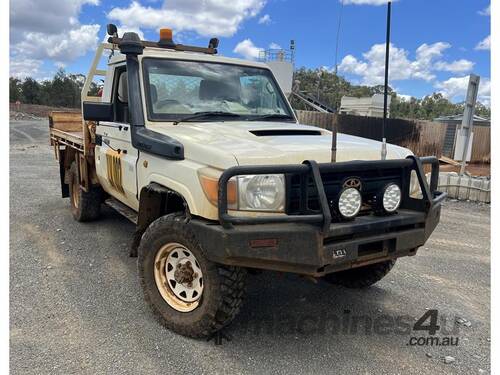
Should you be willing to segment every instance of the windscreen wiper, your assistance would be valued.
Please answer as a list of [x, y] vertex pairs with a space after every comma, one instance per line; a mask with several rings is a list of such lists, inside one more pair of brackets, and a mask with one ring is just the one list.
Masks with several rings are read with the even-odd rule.
[[185, 117], [178, 119], [173, 122], [173, 125], [176, 125], [182, 122], [191, 120], [206, 117], [240, 117], [242, 116], [236, 113], [235, 113], [220, 111], [205, 111], [201, 112], [196, 112]]
[[267, 114], [249, 118], [246, 120], [252, 121], [256, 121], [270, 119], [282, 119], [293, 120], [295, 119], [291, 116], [286, 114], [273, 113], [275, 114]]

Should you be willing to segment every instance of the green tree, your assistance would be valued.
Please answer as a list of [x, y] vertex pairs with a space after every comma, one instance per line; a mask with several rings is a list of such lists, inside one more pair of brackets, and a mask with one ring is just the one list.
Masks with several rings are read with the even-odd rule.
[[21, 90], [22, 94], [23, 102], [31, 104], [41, 104], [40, 99], [40, 85], [35, 79], [31, 78], [26, 78], [21, 85]]
[[491, 109], [482, 104], [483, 103], [478, 102], [476, 105], [475, 110], [475, 114], [482, 117], [489, 119], [491, 118]]
[[22, 99], [21, 82], [21, 80], [17, 78], [11, 77], [9, 79], [9, 101], [11, 102], [15, 102]]
[[[353, 85], [342, 77], [325, 69], [311, 69], [301, 68], [295, 71], [294, 78], [295, 82], [298, 82], [298, 90], [313, 97], [334, 109], [339, 109], [342, 96], [363, 97], [371, 96], [375, 94], [383, 94], [384, 90], [384, 85], [369, 86], [359, 85]], [[397, 118], [422, 119], [431, 120], [440, 116], [459, 114], [463, 113], [463, 103], [452, 103], [440, 93], [434, 93], [423, 98], [424, 99], [411, 98], [408, 100], [401, 98], [390, 86], [387, 93], [391, 96], [390, 113], [390, 117]], [[479, 102], [476, 107], [476, 114], [490, 119], [490, 109]], [[311, 109], [304, 103], [293, 96], [291, 100], [292, 106], [296, 109], [302, 109], [306, 110]]]

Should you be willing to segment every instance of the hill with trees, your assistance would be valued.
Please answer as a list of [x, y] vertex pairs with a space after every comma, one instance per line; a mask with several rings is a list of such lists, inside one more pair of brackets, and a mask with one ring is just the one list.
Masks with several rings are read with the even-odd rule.
[[[341, 96], [364, 97], [371, 96], [375, 94], [383, 94], [384, 90], [383, 85], [371, 86], [353, 85], [344, 78], [324, 69], [311, 69], [301, 68], [295, 71], [294, 80], [298, 82], [298, 89], [310, 95], [324, 103], [330, 107], [336, 109], [340, 107]], [[407, 99], [397, 95], [390, 86], [388, 91], [391, 96], [390, 116], [394, 118], [401, 118], [431, 120], [436, 117], [463, 113], [464, 108], [463, 103], [452, 103], [440, 93], [434, 93], [421, 99], [413, 98]], [[491, 113], [489, 108], [480, 103], [477, 103], [475, 113], [480, 116], [490, 118]], [[304, 103], [293, 97], [292, 104], [296, 109], [309, 109]]]
[[[81, 74], [66, 74], [64, 70], [60, 69], [51, 80], [38, 81], [30, 77], [28, 77], [22, 80], [14, 77], [9, 77], [9, 98], [11, 103], [18, 101], [27, 104], [36, 104], [57, 107], [79, 108], [81, 104], [81, 90], [85, 80], [85, 76]], [[93, 82], [90, 89], [92, 95], [96, 95], [99, 89], [97, 84]]]

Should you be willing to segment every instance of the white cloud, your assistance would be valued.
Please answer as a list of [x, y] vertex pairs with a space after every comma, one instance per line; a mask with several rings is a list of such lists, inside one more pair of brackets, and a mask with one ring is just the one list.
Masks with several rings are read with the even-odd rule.
[[42, 1], [36, 0], [17, 0], [11, 2], [10, 15], [11, 19], [10, 28], [11, 44], [10, 48], [11, 62], [11, 74], [18, 75], [28, 75], [39, 78], [41, 73], [39, 69], [45, 59], [50, 59], [57, 66], [62, 66], [83, 55], [95, 47], [100, 26], [96, 24], [90, 25], [81, 25], [78, 19], [82, 6], [87, 5], [99, 5], [99, 0], [46, 0]]
[[[461, 77], [452, 77], [444, 81], [436, 83], [435, 87], [446, 97], [453, 100], [463, 100], [464, 97], [468, 88], [469, 76], [463, 76]], [[489, 78], [481, 78], [479, 86], [478, 95], [478, 101], [488, 106], [490, 102], [491, 92], [491, 82]]]
[[[389, 0], [344, 0], [344, 4], [347, 5], [351, 5], [349, 4], [356, 5], [376, 5], [374, 6], [386, 5], [388, 1]], [[397, 1], [398, 0], [393, 0], [393, 2]], [[338, 0], [341, 1], [343, 0]]]
[[[370, 85], [382, 84], [384, 80], [385, 60], [385, 44], [374, 44], [369, 51], [363, 54], [364, 60], [359, 60], [351, 55], [345, 56], [338, 68], [340, 72], [346, 73], [350, 73], [361, 76], [363, 84]], [[391, 44], [390, 47], [390, 80], [401, 80], [413, 78], [419, 78], [429, 80], [433, 78], [428, 72], [420, 68], [411, 62], [408, 58], [408, 52]]]
[[418, 47], [416, 51], [416, 55], [417, 61], [421, 61], [425, 63], [428, 63], [435, 58], [442, 57], [443, 51], [451, 47], [450, 43], [442, 42], [437, 42], [429, 45], [425, 43]]
[[234, 35], [243, 21], [257, 15], [265, 4], [266, 0], [233, 0], [229, 1], [219, 0], [165, 0], [160, 8], [145, 6], [134, 0], [128, 7], [124, 8], [117, 7], [112, 9], [107, 16], [110, 20], [118, 21], [122, 24], [134, 28], [156, 29], [166, 26], [173, 28], [174, 32], [193, 31], [202, 36], [230, 36]]
[[490, 5], [484, 9], [480, 11], [478, 11], [478, 14], [485, 16], [490, 16], [491, 14], [491, 5]]
[[365, 75], [368, 69], [368, 64], [364, 62], [358, 61], [355, 57], [351, 55], [348, 55], [343, 58], [338, 68], [341, 72], [347, 73], [351, 73], [357, 75], [361, 75], [359, 76]]
[[[133, 32], [137, 34], [141, 40], [145, 40], [144, 32], [140, 29], [141, 28], [124, 25], [117, 25], [117, 32], [119, 37], [122, 37], [125, 32]], [[110, 37], [106, 34], [104, 38], [106, 40]], [[179, 37], [179, 35], [177, 35], [177, 40]]]
[[10, 13], [10, 19], [11, 31], [15, 32], [10, 34], [12, 38], [22, 37], [22, 34], [26, 32], [39, 32], [47, 34], [57, 34], [64, 30], [68, 30], [78, 22], [77, 17], [81, 10], [81, 7], [86, 4], [93, 5], [99, 5], [99, 0], [42, 0], [16, 0], [11, 2]]
[[282, 47], [278, 44], [274, 42], [273, 42], [269, 44], [269, 49], [282, 49]]
[[454, 73], [460, 73], [467, 72], [472, 70], [474, 66], [474, 62], [468, 61], [470, 60], [461, 59], [449, 63], [442, 61], [440, 61], [436, 62], [435, 66], [436, 70], [453, 72]]
[[405, 94], [397, 94], [397, 95], [400, 99], [401, 101], [406, 102], [410, 102], [410, 101], [413, 96]]
[[245, 39], [237, 44], [233, 51], [233, 52], [238, 54], [242, 56], [247, 59], [252, 60], [259, 58], [259, 54], [263, 49], [256, 46], [254, 44], [250, 39]]
[[489, 35], [486, 37], [475, 46], [475, 49], [478, 50], [490, 50], [491, 46], [491, 35]]
[[[411, 79], [418, 79], [430, 82], [436, 78], [434, 71], [440, 71], [463, 72], [471, 70], [474, 64], [473, 62], [463, 59], [451, 62], [442, 61], [443, 51], [451, 47], [450, 43], [440, 42], [430, 44], [423, 44], [416, 49], [414, 61], [409, 58], [409, 52], [392, 44], [390, 46], [389, 76], [391, 81]], [[340, 72], [353, 74], [361, 77], [362, 83], [366, 85], [373, 85], [382, 84], [384, 80], [385, 58], [385, 44], [374, 44], [367, 52], [363, 53], [363, 59], [358, 59], [352, 55], [345, 56], [338, 68]]]
[[42, 64], [42, 60], [28, 59], [23, 59], [19, 60], [11, 60], [10, 65], [10, 76], [19, 78], [34, 77], [38, 77], [40, 72], [40, 67]]
[[83, 25], [66, 33], [49, 35], [38, 32], [30, 32], [25, 34], [25, 39], [13, 47], [17, 56], [25, 55], [30, 56], [35, 59], [51, 59], [59, 65], [63, 64], [68, 61], [72, 61], [79, 57], [84, 55], [90, 50], [96, 47], [98, 40], [97, 34], [101, 26], [97, 25]]
[[259, 18], [258, 23], [261, 24], [270, 24], [272, 22], [271, 18], [269, 14], [266, 14]]

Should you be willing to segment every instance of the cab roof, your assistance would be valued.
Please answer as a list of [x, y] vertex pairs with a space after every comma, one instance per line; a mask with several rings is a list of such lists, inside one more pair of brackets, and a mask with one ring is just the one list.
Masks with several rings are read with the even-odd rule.
[[[178, 51], [161, 48], [155, 48], [149, 47], [144, 49], [143, 53], [139, 58], [151, 57], [155, 58], [183, 60], [206, 62], [217, 62], [229, 64], [239, 65], [269, 69], [269, 67], [266, 63], [235, 58], [227, 57], [220, 55], [208, 54], [193, 52]], [[125, 55], [121, 54], [119, 50], [115, 50], [113, 55], [109, 61], [109, 65], [116, 64], [125, 61]]]

